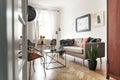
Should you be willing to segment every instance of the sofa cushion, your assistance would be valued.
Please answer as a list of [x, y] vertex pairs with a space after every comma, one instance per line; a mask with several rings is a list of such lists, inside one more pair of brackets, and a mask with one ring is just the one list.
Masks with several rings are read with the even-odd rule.
[[77, 38], [75, 39], [74, 40], [74, 46], [80, 46], [81, 42], [82, 42], [83, 38]]
[[101, 42], [101, 39], [99, 38], [98, 37], [96, 41], [98, 42]]
[[74, 39], [65, 39], [67, 40], [63, 39], [61, 40], [60, 41], [60, 45], [63, 46], [73, 46], [74, 44]]
[[90, 42], [96, 42], [97, 40], [98, 39], [94, 38], [89, 41]]
[[74, 39], [68, 39], [66, 40], [67, 42], [67, 46], [74, 46]]
[[67, 51], [75, 53], [78, 53], [83, 54], [83, 48], [82, 48], [75, 46], [64, 46], [64, 50]]
[[61, 41], [60, 39], [60, 44], [61, 46], [65, 46], [68, 45], [66, 40], [62, 39]]
[[80, 48], [83, 48], [84, 44], [88, 42], [89, 42], [89, 37], [86, 38], [85, 37], [80, 45]]
[[99, 38], [93, 38], [91, 36], [89, 42], [101, 42], [101, 39]]

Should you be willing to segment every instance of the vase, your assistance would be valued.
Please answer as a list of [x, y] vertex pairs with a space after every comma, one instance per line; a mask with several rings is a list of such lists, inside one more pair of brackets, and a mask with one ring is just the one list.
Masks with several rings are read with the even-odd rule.
[[41, 44], [44, 44], [44, 41], [41, 41]]

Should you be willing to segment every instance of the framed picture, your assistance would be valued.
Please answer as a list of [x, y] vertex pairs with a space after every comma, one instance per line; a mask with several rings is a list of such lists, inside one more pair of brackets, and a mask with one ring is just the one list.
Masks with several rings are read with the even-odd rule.
[[76, 31], [79, 32], [90, 31], [91, 27], [90, 14], [89, 14], [76, 18]]
[[99, 12], [91, 14], [92, 26], [95, 27], [104, 26], [104, 12], [102, 11], [100, 12]]

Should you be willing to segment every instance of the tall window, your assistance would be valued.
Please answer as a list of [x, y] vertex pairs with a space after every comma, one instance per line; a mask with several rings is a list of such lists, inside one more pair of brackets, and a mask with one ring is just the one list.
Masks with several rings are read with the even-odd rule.
[[39, 14], [38, 20], [39, 28], [39, 35], [44, 35], [46, 39], [50, 39], [55, 38], [55, 32], [57, 28], [58, 17], [58, 13], [59, 12], [55, 11], [41, 10]]

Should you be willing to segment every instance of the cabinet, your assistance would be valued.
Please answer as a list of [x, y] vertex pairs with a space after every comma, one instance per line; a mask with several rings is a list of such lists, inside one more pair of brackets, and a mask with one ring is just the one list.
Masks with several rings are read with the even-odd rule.
[[108, 42], [108, 47], [107, 62], [107, 79], [109, 79], [109, 77], [112, 77], [118, 80], [120, 80], [120, 0], [107, 0], [108, 2], [107, 1], [108, 5], [107, 7], [108, 9], [108, 38], [107, 36]]

